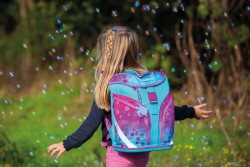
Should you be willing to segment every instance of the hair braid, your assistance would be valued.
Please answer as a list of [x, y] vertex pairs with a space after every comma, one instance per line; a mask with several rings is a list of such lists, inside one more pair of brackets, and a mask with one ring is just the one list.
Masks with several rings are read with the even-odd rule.
[[109, 36], [107, 40], [107, 48], [105, 54], [103, 65], [103, 67], [101, 71], [101, 75], [103, 73], [105, 69], [109, 58], [111, 54], [112, 50], [113, 41], [116, 30], [115, 28]]

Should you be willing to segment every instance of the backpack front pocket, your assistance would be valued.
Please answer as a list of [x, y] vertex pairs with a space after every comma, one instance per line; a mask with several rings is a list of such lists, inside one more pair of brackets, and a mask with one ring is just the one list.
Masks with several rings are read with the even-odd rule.
[[164, 145], [168, 144], [172, 141], [174, 132], [174, 123], [175, 119], [174, 106], [173, 100], [171, 94], [169, 93], [165, 98], [162, 103], [161, 107], [160, 108], [159, 118], [160, 134], [160, 143]]
[[116, 147], [127, 148], [135, 148], [146, 147], [151, 144], [150, 143], [151, 125], [151, 120], [150, 115], [147, 109], [144, 105], [140, 104], [139, 101], [136, 100], [129, 97], [117, 94], [112, 94], [114, 100], [113, 105], [114, 122], [116, 135], [115, 136]]

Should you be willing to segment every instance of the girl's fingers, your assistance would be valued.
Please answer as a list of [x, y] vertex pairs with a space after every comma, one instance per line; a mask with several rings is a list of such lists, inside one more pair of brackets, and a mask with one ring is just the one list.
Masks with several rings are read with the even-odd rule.
[[64, 151], [60, 151], [56, 157], [58, 159], [63, 152]]
[[199, 108], [206, 106], [206, 103], [204, 103], [196, 106]]
[[209, 118], [209, 116], [205, 115], [203, 115], [203, 119]]
[[49, 153], [52, 149], [56, 148], [56, 145], [55, 144], [52, 145], [48, 147], [48, 151]]
[[59, 149], [55, 149], [55, 151], [54, 149], [50, 156], [53, 156], [58, 150]]

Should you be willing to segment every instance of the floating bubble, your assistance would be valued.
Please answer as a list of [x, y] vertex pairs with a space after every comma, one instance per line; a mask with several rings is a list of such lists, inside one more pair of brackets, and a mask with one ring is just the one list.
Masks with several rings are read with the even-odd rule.
[[234, 23], [229, 24], [231, 25], [232, 28], [234, 25]]
[[140, 56], [142, 56], [142, 53], [137, 54]]
[[183, 3], [181, 3], [180, 6], [181, 10], [184, 11], [185, 11], [185, 8]]
[[250, 6], [247, 6], [247, 12], [250, 12]]
[[194, 141], [194, 137], [191, 137], [191, 141]]
[[84, 47], [80, 47], [80, 52], [84, 52]]
[[157, 27], [154, 27], [153, 30], [156, 31], [157, 31]]
[[88, 56], [90, 55], [90, 51], [88, 50], [86, 50], [85, 55]]
[[72, 31], [70, 31], [70, 35], [73, 36], [74, 36], [74, 32]]
[[140, 29], [140, 25], [137, 25], [137, 29]]
[[64, 125], [62, 123], [58, 126], [62, 129], [64, 129]]
[[238, 45], [234, 45], [234, 48], [237, 49], [238, 49]]
[[93, 163], [93, 165], [98, 165], [99, 164], [98, 160], [94, 160]]
[[187, 52], [189, 51], [185, 49], [183, 52], [183, 54], [187, 56], [189, 53]]
[[181, 39], [182, 37], [182, 32], [177, 32], [177, 38]]
[[226, 102], [226, 100], [221, 101], [225, 104]]
[[135, 8], [134, 7], [130, 7], [130, 11], [131, 13], [135, 13]]
[[175, 72], [175, 68], [173, 66], [171, 69], [171, 72]]
[[12, 77], [14, 77], [14, 72], [9, 72], [9, 76]]
[[91, 57], [91, 61], [94, 62], [94, 58]]
[[61, 91], [61, 95], [64, 95], [64, 93], [65, 92]]
[[65, 34], [62, 36], [65, 38], [67, 38], [67, 35]]
[[50, 139], [55, 139], [55, 136], [50, 136]]
[[170, 51], [170, 43], [169, 42], [166, 42], [162, 45], [167, 49], [165, 50]]
[[51, 39], [54, 40], [55, 39], [54, 36], [51, 36]]
[[61, 20], [60, 19], [56, 19], [56, 23], [59, 25], [61, 25]]
[[53, 66], [51, 65], [48, 66], [49, 70], [53, 70]]
[[197, 97], [197, 101], [201, 104], [205, 99], [202, 95], [201, 97]]
[[46, 90], [43, 89], [42, 92], [44, 94], [46, 94]]
[[213, 127], [213, 125], [210, 125], [211, 130]]
[[175, 13], [179, 12], [178, 11], [178, 8], [177, 7], [173, 7], [172, 11]]
[[35, 154], [33, 152], [29, 152], [29, 155], [32, 156]]
[[188, 93], [188, 91], [185, 91], [184, 94], [187, 95]]
[[207, 37], [209, 34], [209, 32], [206, 31], [205, 34]]
[[140, 1], [138, 0], [136, 1], [135, 2], [134, 6], [137, 7], [141, 6], [140, 5]]
[[25, 43], [24, 42], [23, 46], [26, 50], [27, 48], [27, 44]]
[[183, 71], [185, 75], [187, 72], [187, 70], [185, 69]]
[[149, 31], [147, 30], [146, 29], [145, 33], [147, 36], [150, 35]]
[[150, 11], [150, 6], [146, 4], [147, 5], [143, 5], [142, 8], [143, 11]]
[[114, 9], [111, 13], [112, 16], [115, 17], [117, 16], [117, 11], [115, 10]]
[[228, 17], [228, 13], [226, 12], [224, 12], [224, 17], [227, 18]]
[[250, 134], [250, 131], [247, 131], [247, 135], [249, 138]]
[[45, 84], [42, 86], [45, 88], [48, 86]]
[[100, 13], [100, 9], [98, 8], [96, 8], [96, 13]]
[[154, 14], [156, 14], [156, 10], [155, 9], [151, 9], [151, 13]]
[[59, 160], [56, 158], [53, 159], [53, 164], [55, 165], [59, 165]]
[[208, 31], [211, 31], [212, 29], [212, 28], [209, 24], [207, 27]]
[[194, 128], [194, 124], [190, 124], [190, 127], [193, 128]]
[[184, 19], [181, 19], [180, 22], [182, 24], [184, 24]]
[[155, 1], [153, 5], [157, 10], [159, 8], [159, 4], [156, 2]]
[[63, 5], [63, 10], [67, 11], [65, 10], [67, 10], [67, 6], [65, 5]]

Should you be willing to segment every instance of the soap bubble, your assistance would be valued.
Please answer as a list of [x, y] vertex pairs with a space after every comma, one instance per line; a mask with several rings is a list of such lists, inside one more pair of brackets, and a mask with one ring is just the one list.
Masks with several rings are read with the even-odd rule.
[[150, 11], [150, 6], [148, 5], [143, 5], [142, 8], [143, 11]]
[[100, 13], [100, 9], [98, 8], [96, 8], [96, 13]]
[[51, 65], [48, 66], [49, 70], [53, 70], [53, 66]]
[[131, 13], [135, 13], [135, 8], [134, 7], [130, 7], [130, 11]]
[[55, 165], [59, 165], [59, 160], [56, 158], [53, 159], [53, 164]]
[[175, 13], [179, 12], [178, 11], [178, 8], [177, 7], [173, 7], [172, 11]]
[[111, 14], [112, 14], [113, 17], [116, 17], [117, 15], [117, 11], [115, 10], [113, 10]]
[[140, 5], [140, 1], [138, 0], [136, 1], [135, 2], [134, 6], [137, 7], [141, 6]]
[[9, 72], [9, 76], [12, 77], [14, 77], [14, 72]]
[[180, 40], [182, 37], [182, 32], [177, 32], [177, 36]]
[[183, 52], [183, 54], [187, 56], [189, 53], [187, 52], [189, 51], [185, 49]]
[[167, 49], [165, 50], [170, 51], [170, 43], [169, 42], [166, 42], [162, 45]]

